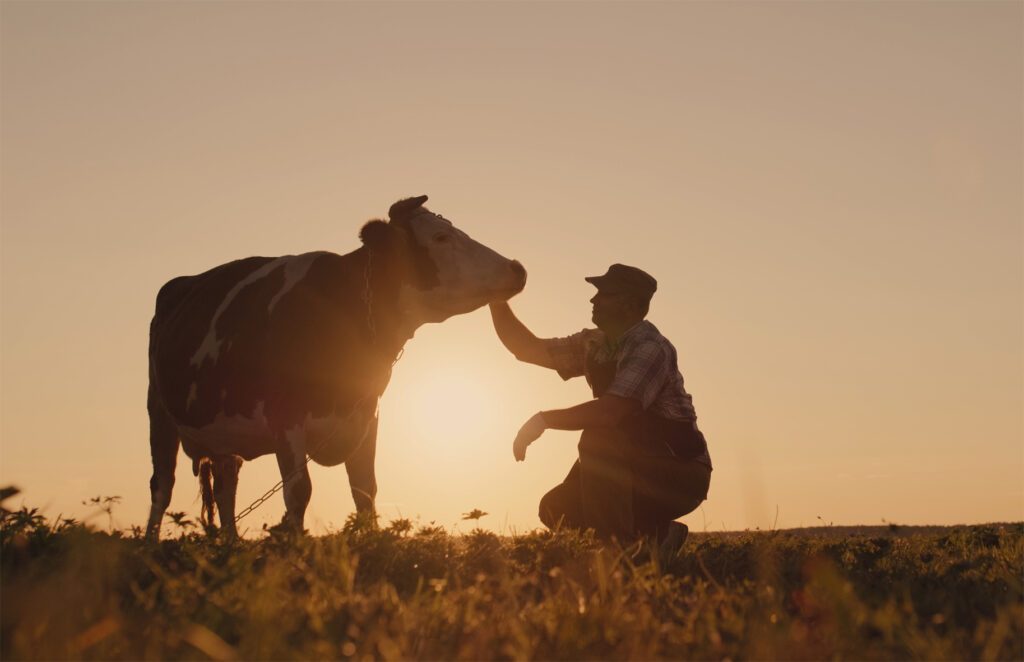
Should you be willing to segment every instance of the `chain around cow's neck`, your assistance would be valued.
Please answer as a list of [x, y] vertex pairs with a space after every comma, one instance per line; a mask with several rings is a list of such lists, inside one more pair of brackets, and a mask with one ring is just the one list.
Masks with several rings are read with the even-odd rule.
[[366, 322], [372, 341], [376, 341], [376, 331], [372, 308], [373, 298], [371, 286], [371, 275], [373, 251], [367, 246], [367, 259], [364, 271], [364, 288], [362, 297], [366, 307], [367, 315]]
[[[364, 271], [364, 288], [362, 296], [366, 309], [366, 323], [372, 343], [377, 344], [379, 337], [377, 333], [375, 317], [373, 311], [373, 293], [371, 283], [371, 279], [373, 255], [373, 250], [367, 246], [367, 259]], [[392, 367], [399, 360], [404, 352], [404, 339], [395, 353], [395, 356], [391, 363]]]

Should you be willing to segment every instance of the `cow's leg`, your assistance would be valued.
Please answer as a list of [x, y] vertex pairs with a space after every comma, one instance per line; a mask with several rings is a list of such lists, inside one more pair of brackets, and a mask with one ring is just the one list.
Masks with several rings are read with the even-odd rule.
[[152, 387], [150, 387], [148, 399], [148, 410], [150, 421], [150, 441], [153, 470], [150, 484], [152, 503], [145, 536], [149, 540], [155, 540], [159, 538], [161, 524], [164, 514], [170, 503], [172, 491], [175, 480], [174, 474], [180, 442], [175, 424], [160, 402]]
[[310, 499], [312, 488], [306, 462], [304, 434], [299, 433], [294, 435], [287, 435], [287, 442], [282, 450], [278, 451], [276, 455], [283, 482], [284, 498], [286, 509], [283, 525], [297, 532], [304, 532], [304, 515]]
[[371, 517], [375, 514], [375, 499], [377, 492], [377, 486], [375, 476], [375, 454], [378, 425], [378, 418], [375, 414], [361, 444], [345, 462], [352, 494], [357, 511], [361, 515], [365, 514]]
[[238, 477], [242, 461], [239, 456], [217, 456], [213, 461], [214, 498], [218, 507], [222, 533], [229, 538], [237, 538], [237, 531], [235, 523], [235, 505]]

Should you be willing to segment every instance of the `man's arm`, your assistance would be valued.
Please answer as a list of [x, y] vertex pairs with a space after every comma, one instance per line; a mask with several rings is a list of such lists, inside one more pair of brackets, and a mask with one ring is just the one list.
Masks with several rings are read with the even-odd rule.
[[642, 411], [641, 403], [637, 400], [610, 395], [606, 395], [569, 408], [543, 411], [541, 415], [547, 429], [568, 430], [579, 430], [592, 427], [614, 427], [629, 417], [637, 414]]
[[546, 429], [573, 430], [595, 427], [614, 427], [629, 417], [642, 411], [642, 404], [634, 399], [610, 395], [606, 395], [569, 408], [539, 412], [529, 419], [520, 429], [513, 443], [513, 452], [517, 461], [524, 461], [527, 447], [543, 434]]
[[507, 302], [490, 303], [490, 310], [495, 331], [503, 344], [518, 360], [549, 368], [554, 368], [552, 360], [543, 341], [535, 336], [514, 314]]

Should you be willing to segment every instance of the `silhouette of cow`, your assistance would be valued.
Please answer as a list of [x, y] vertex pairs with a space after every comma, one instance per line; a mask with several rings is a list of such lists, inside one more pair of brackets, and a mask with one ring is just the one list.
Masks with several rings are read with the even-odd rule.
[[175, 278], [160, 288], [150, 329], [148, 406], [153, 473], [150, 483], [152, 502], [146, 537], [156, 539], [171, 497], [179, 443], [193, 460], [193, 473], [203, 474], [204, 518], [211, 522], [216, 502], [223, 532], [235, 536], [235, 494], [241, 460], [275, 453], [282, 476], [286, 512], [281, 526], [301, 532], [311, 489], [305, 456], [324, 466], [345, 463], [357, 511], [372, 513], [377, 489], [374, 469], [378, 402], [390, 379], [392, 367], [407, 340], [424, 323], [437, 322], [513, 296], [525, 287], [525, 268], [470, 238], [446, 219], [423, 208], [427, 195], [398, 201], [389, 210], [389, 221], [371, 220], [360, 229], [361, 248], [342, 256], [325, 251], [278, 257], [251, 257], [224, 264], [198, 275]]

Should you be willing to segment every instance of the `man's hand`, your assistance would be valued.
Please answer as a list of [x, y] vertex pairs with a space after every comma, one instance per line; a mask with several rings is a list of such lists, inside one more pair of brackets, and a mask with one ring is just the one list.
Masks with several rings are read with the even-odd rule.
[[518, 360], [548, 368], [555, 368], [544, 342], [536, 337], [515, 315], [507, 302], [490, 303], [490, 309], [493, 325], [500, 341]]
[[513, 443], [513, 453], [516, 461], [524, 461], [527, 447], [542, 435], [541, 434], [548, 428], [541, 413], [537, 413], [530, 418], [520, 429]]

